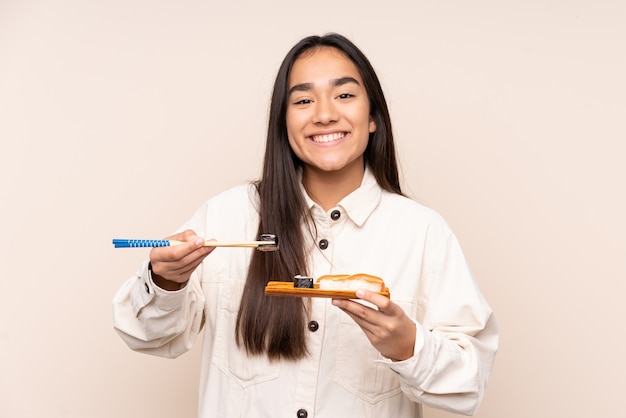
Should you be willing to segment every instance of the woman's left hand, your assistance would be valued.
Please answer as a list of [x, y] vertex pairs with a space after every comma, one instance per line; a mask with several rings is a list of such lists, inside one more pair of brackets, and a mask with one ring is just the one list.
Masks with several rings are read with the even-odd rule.
[[359, 288], [356, 293], [357, 297], [374, 305], [379, 309], [375, 309], [353, 300], [333, 299], [332, 303], [348, 314], [362, 329], [372, 345], [384, 356], [394, 361], [405, 360], [413, 356], [416, 334], [416, 325], [406, 314], [402, 308], [383, 295]]

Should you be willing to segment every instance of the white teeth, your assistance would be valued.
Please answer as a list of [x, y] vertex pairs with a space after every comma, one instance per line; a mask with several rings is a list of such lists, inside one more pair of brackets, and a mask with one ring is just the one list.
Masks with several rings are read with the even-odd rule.
[[343, 138], [346, 134], [342, 132], [343, 133], [334, 133], [325, 135], [321, 135], [313, 136], [311, 137], [314, 142], [319, 143], [325, 143], [337, 140]]

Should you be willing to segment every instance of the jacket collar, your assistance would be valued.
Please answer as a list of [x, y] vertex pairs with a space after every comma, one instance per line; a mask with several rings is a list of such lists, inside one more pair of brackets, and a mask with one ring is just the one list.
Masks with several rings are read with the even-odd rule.
[[[378, 184], [368, 165], [366, 165], [363, 178], [360, 186], [355, 190], [340, 201], [337, 206], [345, 212], [350, 219], [358, 226], [362, 226], [380, 202], [383, 190]], [[305, 197], [308, 207], [310, 211], [315, 208], [313, 215], [318, 211], [322, 212], [322, 208], [313, 201], [302, 185], [302, 191]], [[333, 207], [329, 212], [335, 209]]]

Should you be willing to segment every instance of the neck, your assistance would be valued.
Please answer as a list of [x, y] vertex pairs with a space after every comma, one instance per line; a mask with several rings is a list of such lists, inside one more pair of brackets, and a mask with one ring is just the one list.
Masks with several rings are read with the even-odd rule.
[[358, 188], [361, 184], [364, 173], [364, 165], [362, 159], [359, 164], [353, 164], [336, 171], [323, 171], [310, 166], [305, 166], [303, 172], [303, 186], [313, 201], [320, 205], [326, 212], [334, 207], [346, 196]]

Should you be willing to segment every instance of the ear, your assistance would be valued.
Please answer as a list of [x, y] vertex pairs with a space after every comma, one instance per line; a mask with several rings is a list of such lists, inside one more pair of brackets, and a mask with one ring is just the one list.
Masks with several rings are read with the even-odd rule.
[[375, 132], [377, 127], [376, 124], [374, 116], [370, 116], [369, 125], [369, 133], [371, 133]]

